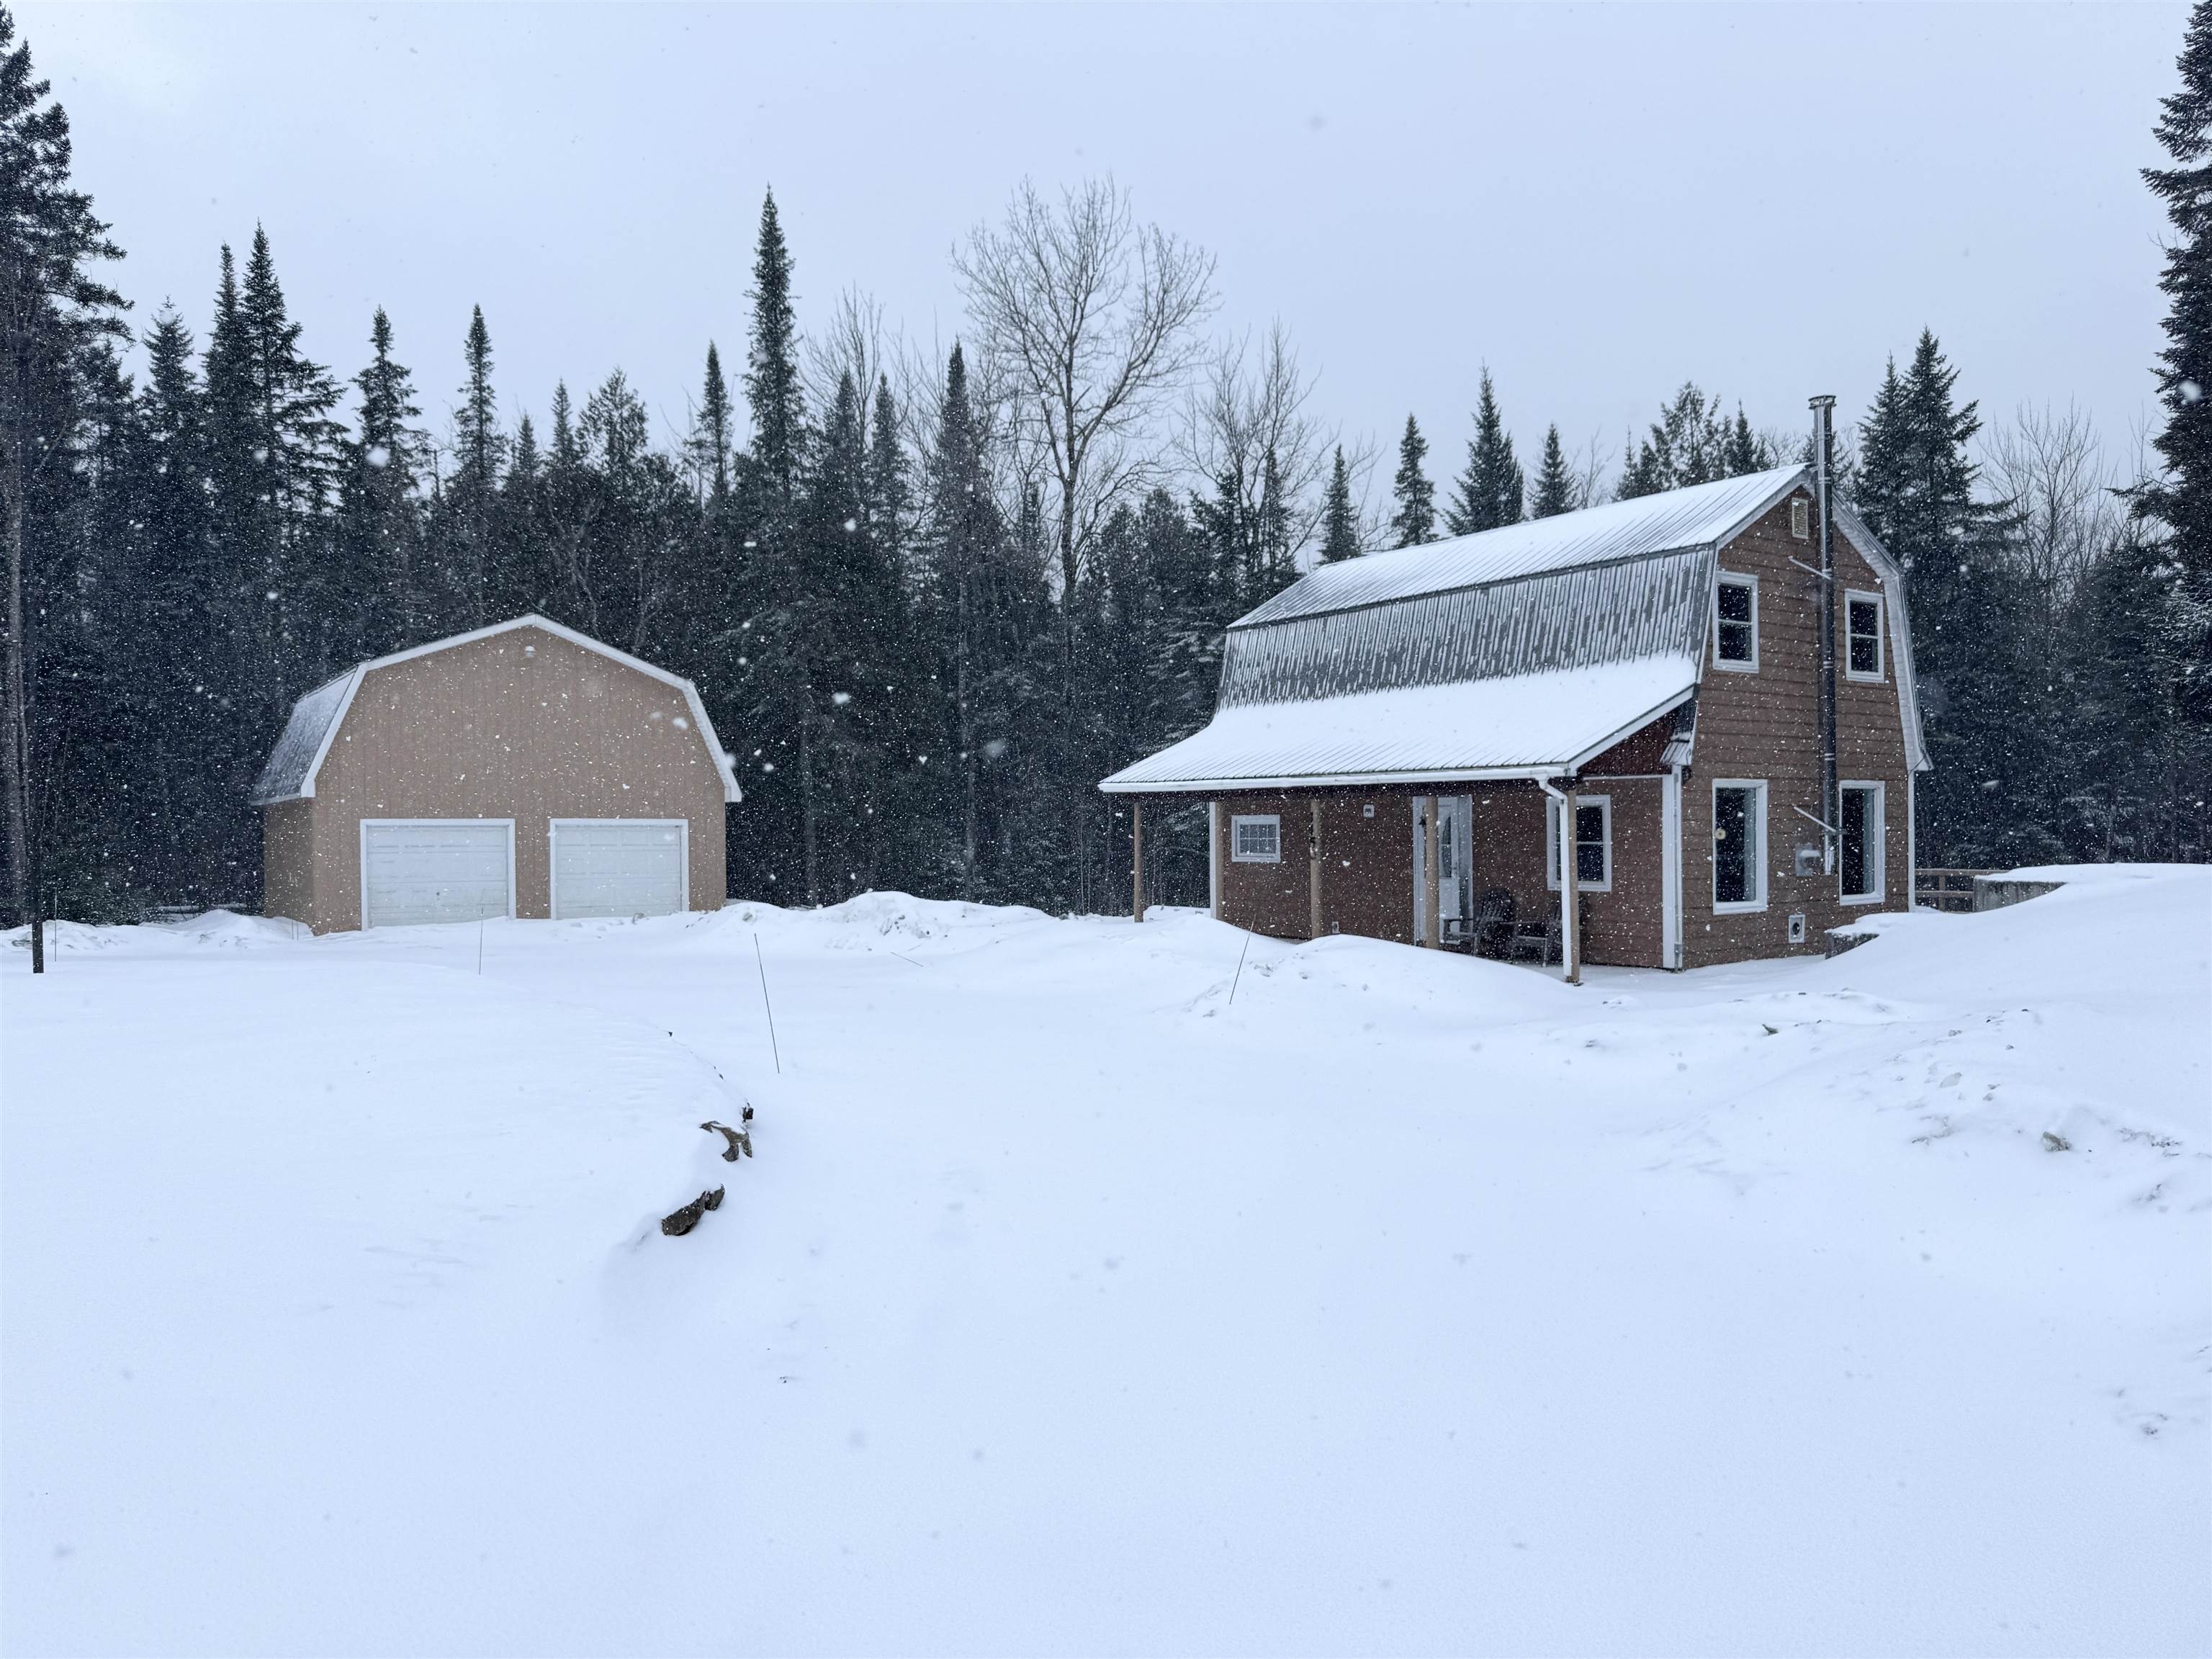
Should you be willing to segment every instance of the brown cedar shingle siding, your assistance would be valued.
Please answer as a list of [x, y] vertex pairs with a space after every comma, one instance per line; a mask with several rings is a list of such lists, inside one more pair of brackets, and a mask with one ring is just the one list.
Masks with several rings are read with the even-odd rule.
[[[1685, 966], [1822, 950], [1822, 931], [1877, 908], [1903, 908], [1909, 894], [1907, 769], [1893, 658], [1886, 637], [1881, 683], [1855, 682], [1838, 674], [1838, 778], [1886, 784], [1883, 903], [1842, 904], [1834, 875], [1795, 876], [1790, 855], [1802, 831], [1816, 841], [1820, 832], [1792, 807], [1819, 816], [1821, 802], [1819, 706], [1818, 581], [1798, 564], [1817, 564], [1817, 541], [1793, 538], [1786, 501], [1720, 551], [1721, 569], [1759, 577], [1759, 666], [1754, 674], [1715, 668], [1709, 643], [1698, 701], [1695, 754], [1683, 797]], [[1723, 777], [1767, 781], [1767, 908], [1760, 913], [1715, 915], [1711, 862], [1712, 784]], [[1887, 592], [1877, 575], [1838, 530], [1834, 541], [1838, 659], [1845, 648], [1845, 591]], [[1797, 947], [1787, 942], [1787, 917], [1795, 911], [1807, 915], [1808, 939]]]
[[526, 627], [368, 671], [329, 748], [311, 798], [266, 809], [268, 909], [308, 921], [318, 932], [362, 925], [359, 823], [364, 818], [514, 818], [515, 913], [526, 918], [550, 915], [550, 822], [554, 818], [686, 818], [689, 827], [690, 905], [717, 908], [725, 892], [725, 806], [720, 775], [681, 690], [546, 631]]

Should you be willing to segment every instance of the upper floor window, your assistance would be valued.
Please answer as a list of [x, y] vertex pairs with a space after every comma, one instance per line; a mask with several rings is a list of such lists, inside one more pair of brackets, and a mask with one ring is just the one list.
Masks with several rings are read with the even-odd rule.
[[1846, 671], [1850, 678], [1880, 681], [1883, 676], [1882, 599], [1880, 594], [1850, 590], [1846, 594], [1847, 650]]
[[1753, 672], [1758, 666], [1758, 581], [1755, 576], [1722, 573], [1717, 579], [1715, 602], [1714, 652], [1717, 666], [1737, 672]]
[[1798, 540], [1808, 540], [1810, 534], [1810, 503], [1805, 497], [1799, 496], [1792, 499], [1790, 505], [1790, 524], [1792, 538]]
[[1280, 862], [1280, 820], [1279, 815], [1234, 815], [1231, 823], [1231, 858], [1235, 862]]

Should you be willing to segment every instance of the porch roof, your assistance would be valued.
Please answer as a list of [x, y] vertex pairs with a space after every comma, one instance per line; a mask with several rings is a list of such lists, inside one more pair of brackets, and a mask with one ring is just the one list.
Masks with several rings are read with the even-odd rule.
[[1272, 787], [1322, 787], [1565, 775], [1691, 696], [1698, 682], [1698, 664], [1692, 657], [1671, 653], [1585, 666], [1449, 684], [1403, 686], [1341, 696], [1224, 707], [1204, 730], [1112, 775], [1100, 786], [1108, 793], [1189, 793]]

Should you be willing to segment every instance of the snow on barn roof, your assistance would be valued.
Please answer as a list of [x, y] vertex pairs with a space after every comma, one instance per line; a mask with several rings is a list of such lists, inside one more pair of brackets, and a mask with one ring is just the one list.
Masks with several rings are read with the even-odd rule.
[[[1107, 793], [1194, 793], [1214, 787], [1342, 784], [1564, 775], [1694, 695], [1699, 677], [1718, 550], [1808, 481], [1807, 468], [1785, 467], [1318, 568], [1229, 627], [1215, 717], [1202, 731], [1105, 779]], [[1862, 524], [1839, 510], [1838, 527], [1885, 577], [1911, 763], [1925, 767], [1911, 689], [1901, 578]]]
[[295, 706], [250, 797], [256, 806], [314, 796], [316, 774], [336, 737], [364, 677], [370, 672], [528, 627], [537, 629], [644, 674], [683, 692], [697, 732], [705, 742], [717, 769], [726, 802], [742, 799], [728, 755], [724, 750], [694, 685], [684, 678], [534, 613], [362, 662], [302, 696]]
[[1667, 656], [1489, 679], [1370, 690], [1328, 698], [1224, 708], [1201, 732], [1114, 775], [1103, 787], [1111, 793], [1179, 793], [1213, 786], [1258, 787], [1547, 775], [1566, 772], [1691, 697], [1698, 673], [1694, 659]]
[[1785, 467], [1531, 520], [1479, 533], [1321, 566], [1231, 625], [1237, 629], [1262, 627], [1304, 617], [1494, 583], [1520, 577], [1667, 551], [1713, 547], [1762, 514], [1808, 478], [1805, 467]]

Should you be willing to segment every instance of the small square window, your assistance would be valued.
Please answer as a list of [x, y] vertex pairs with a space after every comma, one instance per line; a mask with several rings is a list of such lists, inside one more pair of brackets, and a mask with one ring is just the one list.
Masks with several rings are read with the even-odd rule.
[[1794, 538], [1801, 541], [1809, 539], [1810, 532], [1809, 515], [1810, 502], [1802, 496], [1792, 500], [1790, 505], [1790, 520], [1791, 533]]
[[[1605, 892], [1612, 890], [1610, 796], [1577, 795], [1576, 801], [1575, 857], [1577, 890]], [[1561, 809], [1554, 803], [1547, 812], [1547, 885], [1555, 891], [1559, 886], [1559, 826]]]
[[1717, 665], [1738, 672], [1752, 672], [1758, 666], [1757, 578], [1723, 573], [1716, 587], [1714, 647]]
[[1234, 862], [1280, 862], [1280, 820], [1279, 815], [1236, 815], [1231, 820], [1231, 856]]
[[1883, 678], [1882, 600], [1879, 594], [1851, 592], [1846, 594], [1847, 673], [1850, 678], [1877, 681]]

